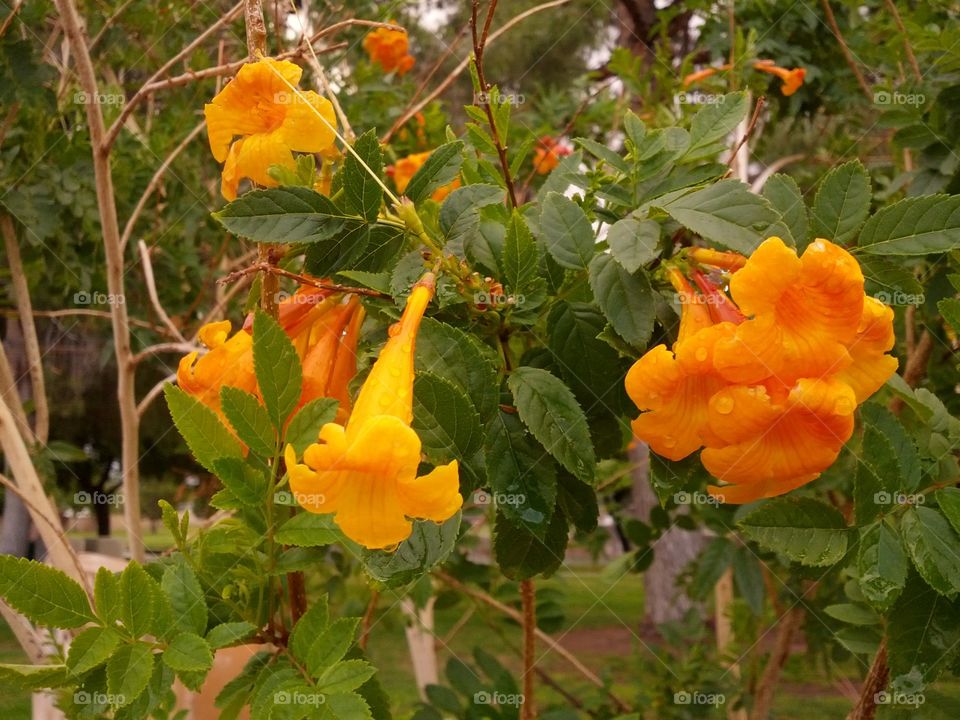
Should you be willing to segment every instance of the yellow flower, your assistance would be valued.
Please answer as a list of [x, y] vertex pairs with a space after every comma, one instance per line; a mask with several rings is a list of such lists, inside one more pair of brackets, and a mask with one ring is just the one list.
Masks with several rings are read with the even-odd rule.
[[198, 352], [193, 352], [182, 358], [178, 366], [177, 381], [181, 388], [224, 418], [221, 408], [220, 389], [225, 386], [236, 387], [251, 393], [257, 392], [252, 353], [252, 335], [242, 330], [230, 337], [231, 324], [228, 320], [206, 324], [198, 333], [199, 339], [210, 351], [198, 358]]
[[395, 72], [401, 77], [414, 66], [415, 60], [409, 53], [409, 39], [406, 31], [381, 27], [371, 32], [364, 38], [363, 47], [372, 61], [380, 65], [386, 73]]
[[303, 69], [290, 62], [263, 58], [257, 62], [245, 64], [234, 78], [204, 109], [210, 146], [216, 161], [224, 163], [221, 191], [226, 200], [236, 199], [239, 182], [245, 177], [266, 188], [278, 185], [267, 173], [270, 165], [280, 165], [292, 170], [296, 167], [292, 151], [313, 153], [325, 151], [334, 143], [336, 122], [331, 102], [312, 91], [295, 92], [291, 87], [299, 83]]
[[[402, 194], [406, 189], [410, 181], [419, 169], [431, 155], [432, 151], [412, 154], [399, 160], [393, 165], [387, 168], [388, 173], [393, 179], [398, 192]], [[449, 193], [461, 185], [458, 177], [450, 183], [436, 190], [431, 197], [436, 202], [442, 202]]]
[[863, 312], [857, 334], [849, 349], [852, 360], [852, 364], [837, 374], [837, 378], [847, 383], [855, 392], [858, 403], [862, 403], [880, 388], [898, 367], [897, 359], [885, 353], [892, 349], [895, 342], [893, 326], [894, 311], [875, 298], [867, 296], [864, 301]]
[[368, 548], [394, 548], [411, 534], [411, 517], [441, 522], [455, 514], [462, 504], [457, 460], [437, 468], [425, 475], [417, 477], [422, 442], [411, 427], [415, 341], [420, 322], [434, 291], [434, 278], [429, 274], [413, 289], [401, 319], [391, 330], [389, 338], [360, 391], [346, 425], [329, 422], [320, 430], [318, 443], [310, 445], [303, 454], [304, 464], [298, 464], [293, 446], [286, 447], [285, 456], [291, 490], [301, 506], [313, 513], [335, 513], [335, 522], [349, 538]]
[[790, 96], [796, 92], [802, 85], [804, 81], [806, 72], [805, 68], [800, 68], [788, 69], [777, 66], [772, 60], [761, 60], [754, 63], [754, 68], [758, 70], [772, 74], [780, 78], [782, 82], [781, 91], [784, 96]]

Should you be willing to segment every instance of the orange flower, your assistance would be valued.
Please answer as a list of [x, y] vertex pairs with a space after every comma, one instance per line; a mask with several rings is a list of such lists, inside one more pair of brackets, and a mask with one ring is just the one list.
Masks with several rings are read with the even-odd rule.
[[547, 174], [557, 167], [561, 157], [569, 155], [571, 152], [570, 148], [560, 144], [555, 138], [548, 136], [539, 138], [538, 145], [535, 150], [534, 163], [534, 168], [537, 173], [542, 175]]
[[245, 177], [262, 186], [272, 187], [278, 184], [267, 172], [271, 164], [296, 169], [292, 151], [313, 153], [326, 150], [334, 143], [336, 122], [331, 102], [312, 91], [295, 92], [291, 87], [299, 83], [303, 70], [293, 63], [263, 58], [257, 62], [245, 64], [234, 79], [204, 108], [211, 151], [217, 161], [225, 163], [222, 175], [221, 192], [227, 200], [236, 199], [239, 182]]
[[819, 238], [799, 257], [778, 238], [769, 238], [748, 258], [701, 248], [690, 251], [686, 258], [702, 265], [733, 272], [729, 286], [736, 305], [699, 269], [691, 273], [702, 294], [696, 293], [677, 269], [670, 269], [670, 280], [684, 302], [679, 336], [673, 354], [660, 344], [637, 361], [626, 377], [627, 393], [643, 413], [633, 423], [635, 435], [659, 454], [676, 461], [704, 446], [700, 461], [722, 484], [708, 489], [724, 502], [741, 503], [785, 493], [816, 478], [835, 461], [853, 431], [855, 407], [878, 389], [897, 368], [897, 360], [886, 353], [894, 344], [892, 311], [874, 298], [864, 297], [862, 273], [855, 259], [841, 247]]
[[406, 31], [381, 27], [371, 32], [364, 38], [363, 47], [372, 62], [380, 65], [386, 73], [395, 72], [401, 77], [414, 66], [415, 60], [409, 53], [409, 39]]
[[717, 67], [710, 67], [691, 73], [684, 77], [682, 83], [685, 88], [690, 86], [690, 85], [701, 81], [722, 71], [728, 71], [733, 67], [729, 64], [725, 64]]
[[226, 419], [221, 410], [220, 391], [223, 386], [236, 387], [254, 394], [257, 388], [253, 365], [252, 336], [242, 330], [230, 337], [231, 324], [228, 320], [203, 325], [198, 334], [199, 339], [210, 351], [198, 358], [198, 352], [192, 352], [181, 359], [178, 367], [177, 382], [182, 389]]
[[782, 80], [781, 91], [784, 96], [790, 96], [796, 92], [802, 85], [804, 81], [806, 72], [805, 68], [800, 68], [788, 69], [777, 66], [772, 60], [762, 60], [753, 64], [755, 69], [772, 74], [778, 77]]
[[[432, 151], [412, 154], [401, 159], [387, 168], [387, 172], [393, 179], [398, 192], [402, 194], [415, 174], [431, 155]], [[431, 196], [433, 200], [439, 203], [443, 201], [449, 193], [460, 186], [460, 181], [457, 177], [450, 183], [436, 190]]]
[[454, 515], [462, 505], [457, 460], [436, 468], [425, 476], [417, 476], [422, 442], [411, 427], [415, 341], [421, 320], [434, 292], [434, 276], [428, 275], [413, 289], [399, 323], [391, 328], [390, 336], [359, 393], [351, 414], [345, 425], [334, 423], [325, 424], [319, 434], [320, 443], [313, 444], [304, 451], [303, 464], [298, 464], [293, 446], [286, 447], [285, 456], [291, 490], [301, 506], [313, 513], [335, 513], [334, 520], [346, 535], [367, 548], [394, 548], [411, 534], [410, 517], [442, 522]]

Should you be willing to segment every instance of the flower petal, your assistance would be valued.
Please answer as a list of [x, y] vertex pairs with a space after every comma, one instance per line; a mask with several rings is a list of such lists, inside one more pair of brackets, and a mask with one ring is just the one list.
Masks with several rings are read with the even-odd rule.
[[336, 138], [334, 131], [337, 124], [333, 107], [329, 100], [312, 91], [302, 91], [291, 96], [284, 120], [278, 131], [281, 139], [290, 149], [301, 152], [318, 153], [332, 146]]
[[459, 481], [458, 462], [455, 460], [445, 465], [439, 466], [426, 475], [406, 480], [401, 480], [398, 484], [400, 506], [406, 516], [413, 518], [427, 519], [437, 522], [442, 522], [450, 518], [461, 508], [463, 500], [459, 492]]
[[880, 388], [898, 368], [898, 361], [895, 357], [885, 354], [895, 343], [893, 325], [894, 311], [873, 297], [866, 297], [859, 329], [855, 339], [848, 349], [854, 362], [835, 376], [850, 385], [854, 390], [858, 403], [862, 403]]

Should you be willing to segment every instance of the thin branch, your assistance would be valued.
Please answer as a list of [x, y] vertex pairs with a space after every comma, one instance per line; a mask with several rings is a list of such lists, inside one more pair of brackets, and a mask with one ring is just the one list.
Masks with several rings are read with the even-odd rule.
[[916, 82], [922, 83], [923, 77], [911, 45], [907, 31], [895, 4], [890, 0], [885, 0], [886, 6], [893, 18], [899, 30], [903, 34], [904, 44], [904, 48]]
[[[732, 151], [727, 163], [729, 169], [732, 165], [740, 151], [750, 138], [758, 122], [766, 101], [764, 95], [757, 98], [753, 114], [745, 131]], [[747, 178], [741, 178], [743, 181]], [[726, 174], [729, 175], [731, 171]]]
[[50, 415], [42, 362], [42, 355], [36, 329], [29, 289], [25, 275], [15, 228], [11, 216], [5, 215], [0, 218], [0, 226], [4, 239], [13, 288], [13, 293], [17, 306], [27, 360], [31, 386], [31, 396], [34, 406], [34, 434], [38, 442], [45, 444], [49, 435]]
[[762, 190], [765, 184], [773, 174], [775, 174], [791, 163], [803, 160], [806, 156], [801, 153], [797, 153], [779, 158], [764, 169], [751, 185], [751, 192], [759, 194]]
[[142, 417], [146, 411], [153, 402], [163, 391], [165, 385], [175, 381], [177, 377], [176, 373], [172, 373], [156, 383], [151, 389], [143, 398], [137, 406], [138, 417]]
[[4, 35], [10, 26], [24, 4], [24, 0], [17, 0], [11, 9], [9, 14], [5, 17], [3, 22], [0, 26], [0, 38]]
[[109, 16], [97, 33], [92, 39], [89, 46], [91, 53], [104, 36], [106, 32], [127, 9], [135, 0], [125, 0], [117, 10], [115, 10], [111, 16]]
[[203, 348], [184, 341], [185, 342], [161, 343], [149, 346], [132, 357], [131, 363], [138, 364], [144, 360], [157, 354], [168, 353], [172, 353], [185, 354], [193, 352], [200, 352]]
[[186, 343], [186, 339], [182, 334], [178, 327], [173, 323], [160, 302], [156, 287], [148, 246], [141, 239], [138, 243], [138, 248], [141, 260], [148, 296], [157, 315], [160, 320], [173, 336], [183, 343]]
[[121, 247], [125, 249], [131, 237], [137, 221], [142, 213], [150, 197], [160, 184], [163, 177], [169, 169], [173, 162], [202, 131], [205, 127], [205, 122], [200, 122], [171, 153], [165, 158], [152, 177], [127, 221], [121, 236]]
[[17, 390], [17, 384], [4, 347], [0, 342], [0, 398], [8, 405], [14, 418], [15, 423], [21, 435], [28, 444], [34, 444], [36, 440]]
[[523, 672], [522, 677], [524, 702], [522, 708], [521, 720], [536, 720], [536, 708], [534, 692], [534, 682], [536, 662], [536, 656], [535, 631], [537, 626], [536, 621], [536, 597], [534, 585], [532, 579], [527, 579], [520, 582], [521, 600], [523, 619], [522, 625], [523, 635]]
[[887, 661], [887, 649], [886, 638], [881, 643], [863, 685], [856, 705], [847, 716], [847, 720], [874, 720], [877, 710], [877, 696], [886, 687], [889, 675], [889, 669]]
[[793, 607], [780, 620], [773, 648], [768, 659], [754, 695], [754, 705], [750, 715], [750, 720], [767, 720], [775, 697], [775, 691], [780, 679], [783, 668], [790, 655], [790, 650], [793, 638], [800, 628], [804, 618], [804, 610], [799, 607]]
[[[33, 310], [33, 316], [38, 317], [56, 318], [65, 317], [74, 317], [79, 316], [100, 318], [101, 319], [111, 319], [111, 313], [107, 311], [102, 311], [90, 309], [81, 309], [38, 310]], [[133, 318], [128, 321], [132, 325], [153, 331], [162, 334], [168, 334], [168, 329], [149, 322]], [[16, 315], [15, 311], [4, 308], [0, 310], [0, 314], [8, 317]]]
[[245, 268], [233, 272], [218, 281], [223, 284], [231, 283], [247, 275], [258, 272], [262, 272], [295, 280], [299, 284], [337, 292], [354, 294], [385, 299], [390, 299], [390, 295], [373, 289], [353, 287], [319, 281], [309, 277], [291, 272], [271, 264], [263, 262], [257, 262]]
[[842, 52], [848, 65], [856, 78], [857, 82], [869, 102], [873, 102], [873, 95], [849, 48], [844, 39], [832, 10], [829, 0], [821, 0], [827, 20], [828, 24], [840, 46]]
[[361, 627], [358, 644], [362, 650], [366, 651], [373, 619], [376, 609], [379, 597], [379, 591], [372, 589], [371, 596], [361, 622]]

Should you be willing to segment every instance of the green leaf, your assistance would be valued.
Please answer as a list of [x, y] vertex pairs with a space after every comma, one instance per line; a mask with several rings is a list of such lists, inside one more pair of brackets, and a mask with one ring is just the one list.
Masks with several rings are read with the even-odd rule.
[[96, 619], [91, 610], [88, 599], [82, 587], [61, 571], [38, 562], [6, 555], [0, 555], [0, 596], [13, 608], [37, 625], [56, 628], [77, 628]]
[[865, 293], [889, 304], [918, 304], [923, 298], [923, 288], [915, 274], [915, 270], [894, 256], [871, 255], [860, 253], [857, 258], [865, 279]]
[[418, 578], [448, 557], [452, 551], [459, 534], [462, 513], [459, 512], [441, 524], [428, 521], [415, 521], [411, 535], [393, 553], [377, 550], [368, 550], [363, 552], [362, 559], [366, 573], [375, 580], [389, 587], [395, 587], [407, 584]]
[[480, 446], [481, 438], [480, 421], [474, 406], [463, 392], [450, 381], [428, 372], [418, 372], [414, 384], [414, 402], [412, 426], [421, 439], [423, 452], [429, 461], [436, 464], [448, 462], [453, 459], [463, 460], [473, 454]]
[[856, 603], [840, 603], [827, 606], [824, 610], [825, 614], [831, 617], [847, 624], [868, 626], [879, 625], [881, 621], [881, 617], [868, 606]]
[[619, 154], [602, 144], [588, 138], [575, 138], [573, 142], [580, 146], [589, 153], [593, 155], [614, 169], [626, 174], [630, 172], [630, 167], [624, 159]]
[[597, 302], [615, 331], [630, 344], [637, 346], [644, 346], [651, 336], [655, 319], [655, 306], [652, 289], [646, 275], [642, 272], [629, 273], [611, 255], [599, 254], [591, 261], [589, 271], [589, 282]]
[[901, 521], [901, 527], [904, 543], [914, 565], [927, 583], [941, 594], [950, 595], [960, 591], [960, 537], [941, 513], [931, 508], [919, 506], [908, 508]]
[[508, 384], [513, 395], [521, 419], [541, 444], [567, 469], [584, 482], [592, 482], [596, 463], [593, 446], [585, 416], [569, 388], [560, 380], [546, 370], [530, 367], [520, 367], [513, 371], [509, 377]]
[[251, 623], [244, 621], [239, 621], [235, 622], [229, 622], [218, 625], [209, 631], [206, 636], [206, 641], [210, 648], [214, 650], [238, 644], [245, 640], [257, 630], [257, 627]]
[[284, 442], [293, 446], [299, 458], [309, 445], [317, 442], [319, 433], [322, 426], [335, 420], [339, 403], [336, 399], [329, 398], [317, 398], [310, 401], [300, 408], [290, 421], [285, 434]]
[[283, 524], [276, 532], [275, 539], [278, 543], [303, 547], [313, 547], [330, 545], [340, 541], [342, 537], [333, 522], [332, 515], [325, 514], [321, 515], [308, 512], [301, 512]]
[[549, 577], [562, 565], [568, 540], [568, 525], [562, 511], [558, 508], [554, 512], [545, 536], [541, 539], [523, 526], [512, 523], [501, 513], [497, 513], [494, 530], [494, 550], [497, 561], [504, 575], [513, 580], [528, 579], [540, 574]]
[[782, 554], [792, 561], [811, 566], [826, 566], [835, 564], [846, 554], [848, 542], [848, 531], [842, 514], [833, 507], [808, 498], [783, 497], [765, 501], [762, 505], [745, 516], [739, 523], [740, 530], [748, 538], [755, 541], [765, 549]]
[[720, 578], [733, 561], [735, 546], [727, 537], [715, 537], [706, 547], [700, 555], [694, 562], [694, 570], [689, 587], [690, 596], [697, 600], [704, 601], [713, 590]]
[[162, 655], [163, 662], [175, 671], [204, 672], [211, 668], [213, 661], [213, 654], [209, 645], [203, 638], [193, 633], [181, 633], [174, 638]]
[[572, 475], [562, 470], [558, 475], [558, 485], [557, 504], [563, 511], [569, 522], [582, 532], [586, 533], [593, 532], [598, 525], [599, 510], [596, 491], [592, 486], [577, 479]]
[[856, 469], [854, 489], [855, 513], [856, 524], [863, 525], [870, 523], [896, 501], [897, 493], [902, 483], [898, 472], [896, 452], [890, 439], [880, 429], [866, 424], [864, 431], [862, 456], [858, 460]]
[[265, 502], [268, 484], [268, 479], [263, 471], [237, 458], [221, 458], [214, 462], [215, 473], [232, 496], [244, 504], [253, 507], [261, 507]]
[[480, 222], [479, 208], [504, 202], [504, 190], [497, 186], [486, 184], [475, 184], [459, 188], [450, 193], [443, 201], [438, 218], [439, 225], [445, 236], [448, 243], [464, 239], [477, 230]]
[[109, 660], [106, 671], [108, 692], [117, 698], [117, 705], [122, 706], [132, 703], [145, 689], [153, 673], [154, 657], [148, 645], [140, 643], [123, 645]]
[[349, 221], [335, 234], [330, 238], [307, 246], [305, 254], [304, 272], [319, 277], [326, 277], [351, 268], [360, 263], [362, 258], [368, 256], [371, 251], [372, 226], [362, 221]]
[[540, 219], [539, 237], [553, 258], [563, 267], [575, 269], [583, 269], [587, 267], [595, 251], [595, 235], [592, 225], [581, 207], [574, 201], [557, 192], [549, 192], [543, 201]]
[[100, 567], [96, 575], [94, 589], [94, 594], [96, 613], [105, 626], [112, 626], [119, 617], [121, 601], [118, 575], [112, 572], [105, 567]]
[[292, 186], [253, 191], [230, 203], [213, 216], [230, 232], [262, 243], [311, 243], [330, 238], [342, 230], [346, 221], [352, 219], [337, 208], [330, 199], [308, 188]]
[[726, 147], [725, 141], [730, 132], [745, 118], [749, 109], [749, 101], [746, 91], [725, 94], [714, 103], [707, 104], [694, 115], [690, 128], [690, 145], [685, 154], [685, 161], [714, 157]]
[[779, 221], [779, 215], [764, 198], [753, 193], [740, 180], [726, 179], [664, 203], [661, 208], [682, 225], [705, 238], [738, 252], [749, 254], [767, 237], [770, 226]]
[[536, 244], [520, 212], [514, 209], [507, 230], [500, 265], [502, 272], [502, 279], [507, 289], [515, 293], [522, 293], [539, 278], [539, 256]]
[[870, 179], [868, 173], [858, 159], [843, 164], [831, 170], [822, 181], [816, 195], [811, 212], [811, 232], [814, 237], [826, 239], [838, 244], [847, 244], [853, 241], [868, 215], [870, 207], [871, 193]]
[[374, 720], [373, 716], [367, 703], [361, 696], [355, 693], [337, 693], [326, 696], [325, 706], [333, 713], [336, 718], [355, 720]]
[[119, 594], [120, 604], [118, 617], [133, 637], [139, 638], [152, 632], [155, 618], [154, 595], [156, 588], [156, 583], [138, 562], [132, 560], [119, 576]]
[[213, 411], [174, 385], [169, 384], [164, 387], [165, 396], [172, 419], [196, 460], [210, 472], [214, 472], [213, 463], [219, 457], [241, 457], [241, 447], [238, 441], [222, 423]]
[[176, 625], [183, 631], [201, 634], [205, 633], [207, 622], [207, 608], [203, 592], [194, 572], [184, 559], [180, 559], [177, 563], [166, 568], [162, 577], [161, 586], [164, 593], [169, 599]]
[[72, 675], [81, 675], [101, 665], [107, 661], [120, 643], [120, 635], [114, 630], [109, 628], [93, 627], [83, 631], [72, 640], [67, 657], [67, 665]]
[[348, 659], [331, 666], [318, 677], [317, 685], [320, 690], [328, 694], [348, 692], [357, 689], [376, 673], [376, 668], [367, 661], [358, 659]]
[[318, 677], [328, 668], [341, 660], [353, 643], [361, 618], [357, 617], [344, 617], [336, 619], [329, 623], [325, 629], [310, 641], [305, 660], [306, 667], [311, 676]]
[[556, 473], [543, 448], [525, 433], [523, 426], [515, 416], [500, 411], [487, 427], [485, 437], [486, 471], [491, 493], [479, 491], [474, 495], [475, 502], [494, 502], [500, 513], [517, 525], [521, 525], [540, 538], [544, 538], [554, 513], [557, 495], [557, 484]]
[[329, 610], [326, 596], [321, 596], [313, 600], [307, 612], [298, 620], [291, 633], [289, 640], [289, 647], [291, 651], [298, 660], [305, 661], [312, 643], [327, 627], [329, 623]]
[[239, 438], [255, 453], [268, 457], [272, 456], [276, 448], [276, 434], [269, 415], [256, 397], [239, 388], [231, 387], [222, 387], [220, 393], [222, 410]]
[[[383, 189], [377, 179], [382, 177], [383, 161], [380, 145], [375, 130], [370, 130], [357, 138], [353, 146], [353, 153], [348, 153], [344, 161], [343, 174], [343, 183], [344, 199], [347, 210], [361, 216], [369, 222], [376, 221], [383, 197]], [[354, 153], [360, 157], [367, 167], [363, 166]]]
[[750, 608], [754, 615], [759, 616], [763, 613], [763, 608], [766, 589], [764, 582], [763, 573], [760, 562], [754, 553], [747, 548], [741, 546], [734, 555], [732, 564], [735, 587]]
[[931, 195], [905, 199], [881, 209], [867, 220], [860, 234], [859, 243], [864, 252], [882, 255], [920, 255], [952, 251], [960, 246], [960, 195]]
[[947, 298], [937, 302], [937, 307], [941, 315], [955, 332], [960, 328], [960, 300], [953, 298]]
[[806, 205], [799, 187], [794, 179], [787, 175], [776, 173], [769, 178], [764, 185], [762, 193], [776, 211], [780, 214], [781, 220], [789, 230], [800, 253], [808, 245], [808, 219]]
[[15, 687], [25, 690], [38, 690], [63, 686], [69, 684], [72, 679], [68, 674], [66, 665], [59, 664], [53, 665], [42, 665], [0, 664], [0, 680], [5, 688]]
[[630, 273], [634, 273], [644, 265], [651, 262], [660, 255], [660, 225], [652, 220], [638, 220], [631, 217], [627, 217], [613, 224], [607, 232], [606, 240], [614, 259]]
[[960, 534], [960, 488], [951, 487], [941, 489], [934, 493], [934, 497], [941, 511], [956, 532]]
[[411, 179], [407, 186], [404, 194], [416, 204], [427, 198], [436, 190], [450, 183], [458, 176], [463, 157], [464, 144], [459, 140], [442, 145], [434, 150], [428, 158]]
[[897, 529], [886, 522], [877, 522], [861, 530], [860, 541], [857, 565], [859, 576], [859, 586], [864, 596], [877, 610], [884, 611], [890, 607], [899, 595], [906, 583], [908, 567], [907, 558]]
[[960, 625], [956, 622], [960, 613], [960, 602], [944, 598], [913, 574], [890, 614], [894, 620], [887, 626], [890, 675], [894, 688], [902, 681], [924, 684], [931, 683], [948, 667], [960, 651]]
[[302, 387], [302, 371], [299, 359], [292, 343], [278, 322], [259, 310], [255, 315], [253, 326], [253, 346], [254, 366], [258, 383], [266, 409], [275, 428], [281, 430], [291, 412], [295, 409], [300, 398]]

